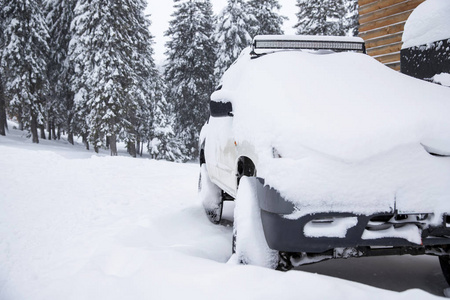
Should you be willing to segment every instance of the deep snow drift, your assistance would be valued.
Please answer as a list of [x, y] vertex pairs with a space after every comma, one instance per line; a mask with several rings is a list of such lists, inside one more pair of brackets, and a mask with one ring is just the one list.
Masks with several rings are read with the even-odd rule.
[[196, 197], [199, 166], [195, 164], [178, 164], [125, 157], [109, 157], [105, 155], [94, 155], [78, 146], [73, 146], [58, 142], [41, 141], [40, 145], [34, 145], [12, 129], [7, 137], [0, 136], [0, 169], [3, 175], [0, 181], [0, 299], [4, 300], [121, 299], [335, 299], [431, 299], [435, 297], [420, 290], [411, 290], [401, 293], [391, 292], [344, 280], [298, 271], [285, 273], [256, 267], [235, 265], [227, 262], [231, 254], [231, 227], [215, 226], [208, 221]]

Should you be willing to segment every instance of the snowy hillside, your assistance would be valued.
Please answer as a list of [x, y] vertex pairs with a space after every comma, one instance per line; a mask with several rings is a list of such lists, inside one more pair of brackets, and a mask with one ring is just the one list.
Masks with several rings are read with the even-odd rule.
[[[0, 136], [0, 168], [2, 175], [0, 182], [0, 300], [35, 299], [96, 299], [298, 299], [431, 299], [436, 297], [410, 285], [407, 292], [398, 293], [332, 277], [314, 274], [314, 269], [297, 270], [285, 273], [251, 266], [234, 265], [227, 262], [231, 254], [231, 227], [213, 225], [206, 218], [196, 198], [198, 169], [197, 164], [178, 164], [119, 156], [96, 155], [83, 149], [81, 145], [72, 146], [62, 142], [42, 141], [39, 145], [33, 144], [18, 131], [12, 129], [6, 137]], [[392, 263], [395, 259], [390, 257], [384, 268], [405, 269], [405, 273], [412, 272], [412, 262], [418, 261], [424, 276], [434, 281], [435, 289], [442, 291], [445, 285], [435, 257], [407, 259], [405, 265]], [[373, 275], [374, 271], [363, 263], [352, 272]], [[412, 273], [393, 279], [415, 282]], [[386, 277], [379, 280], [391, 281]]]

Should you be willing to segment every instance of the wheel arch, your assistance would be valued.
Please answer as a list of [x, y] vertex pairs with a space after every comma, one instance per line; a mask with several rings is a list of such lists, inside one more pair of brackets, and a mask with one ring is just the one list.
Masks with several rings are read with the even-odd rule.
[[244, 176], [253, 177], [255, 177], [257, 174], [256, 166], [252, 159], [247, 156], [240, 156], [237, 161], [237, 167], [236, 171], [237, 181], [237, 186], [239, 186], [240, 179]]

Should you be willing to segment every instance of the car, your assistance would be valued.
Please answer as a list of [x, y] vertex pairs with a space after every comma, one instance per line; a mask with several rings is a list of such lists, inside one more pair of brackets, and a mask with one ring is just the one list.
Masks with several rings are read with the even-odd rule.
[[210, 222], [220, 224], [224, 201], [235, 201], [233, 232], [233, 260], [239, 263], [256, 265], [281, 270], [329, 259], [384, 255], [438, 255], [446, 279], [450, 282], [450, 95], [450, 89], [406, 76], [385, 66], [366, 54], [363, 39], [351, 37], [284, 36], [256, 36], [251, 47], [243, 50], [239, 58], [225, 73], [210, 102], [210, 117], [200, 133], [200, 165], [199, 196]]

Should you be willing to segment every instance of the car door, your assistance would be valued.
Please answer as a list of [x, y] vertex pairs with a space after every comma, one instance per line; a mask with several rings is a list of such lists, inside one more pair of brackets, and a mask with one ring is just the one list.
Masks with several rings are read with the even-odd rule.
[[236, 188], [236, 180], [235, 167], [237, 156], [237, 152], [232, 132], [233, 118], [231, 102], [211, 101], [210, 107], [211, 111], [211, 116], [209, 121], [207, 134], [205, 144], [205, 157], [209, 175], [212, 181], [222, 189], [233, 196]]

